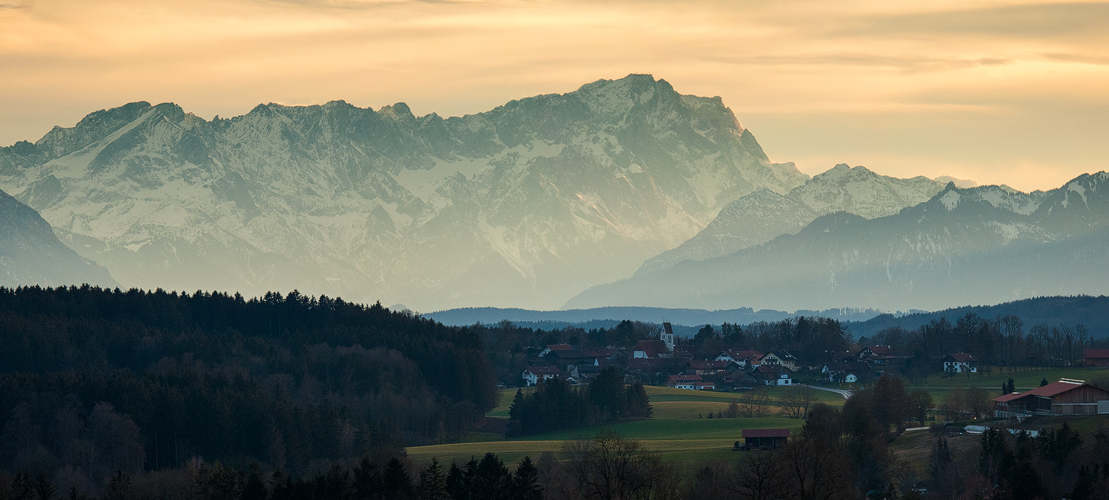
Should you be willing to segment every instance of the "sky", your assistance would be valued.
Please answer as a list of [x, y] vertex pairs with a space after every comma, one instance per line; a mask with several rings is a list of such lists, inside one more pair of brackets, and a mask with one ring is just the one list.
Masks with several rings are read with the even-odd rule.
[[405, 101], [415, 113], [453, 116], [486, 111], [508, 101], [538, 94], [570, 92], [588, 82], [646, 72], [669, 82], [681, 93], [721, 97], [775, 162], [792, 162], [812, 176], [840, 163], [865, 166], [879, 173], [901, 177], [946, 175], [1026, 190], [1055, 188], [1077, 175], [1109, 168], [1109, 3], [1060, 2], [843, 0], [835, 2], [799, 0], [751, 1], [567, 1], [205, 0], [175, 1], [100, 0], [0, 0], [0, 145], [39, 138], [54, 126], [71, 127], [87, 113], [135, 101], [174, 102], [202, 118], [241, 116], [259, 103], [321, 104], [335, 99], [374, 109]]

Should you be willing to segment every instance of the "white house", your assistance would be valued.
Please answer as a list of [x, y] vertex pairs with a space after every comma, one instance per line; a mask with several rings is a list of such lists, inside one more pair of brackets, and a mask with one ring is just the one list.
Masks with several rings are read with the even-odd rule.
[[979, 362], [974, 355], [967, 353], [951, 353], [945, 357], [943, 361], [944, 365], [944, 371], [951, 373], [962, 373], [966, 372], [975, 373], [978, 371]]
[[782, 385], [780, 386], [792, 385], [791, 375], [789, 370], [779, 365], [761, 365], [755, 369], [756, 378], [763, 381], [764, 385]]
[[525, 368], [522, 374], [522, 377], [525, 382], [526, 386], [534, 386], [541, 380], [546, 380], [561, 376], [562, 372], [557, 367], [546, 365], [541, 366], [529, 366]]
[[714, 384], [703, 380], [701, 376], [697, 375], [671, 375], [668, 379], [667, 386], [673, 388], [695, 390], [711, 390], [715, 389]]
[[785, 351], [772, 351], [759, 358], [757, 365], [783, 366], [790, 371], [797, 371], [796, 359], [793, 355]]

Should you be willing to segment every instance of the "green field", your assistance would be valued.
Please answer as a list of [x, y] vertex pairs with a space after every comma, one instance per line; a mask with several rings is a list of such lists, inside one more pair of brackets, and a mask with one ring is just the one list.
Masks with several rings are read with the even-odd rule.
[[[734, 442], [740, 440], [742, 429], [773, 428], [799, 429], [804, 421], [779, 417], [755, 418], [706, 418], [709, 413], [724, 412], [731, 400], [743, 397], [743, 393], [696, 391], [650, 386], [646, 389], [654, 411], [651, 419], [630, 421], [601, 426], [509, 439], [497, 434], [473, 433], [462, 443], [407, 448], [408, 455], [416, 462], [424, 462], [437, 457], [442, 463], [463, 462], [492, 451], [508, 464], [515, 464], [526, 455], [536, 459], [545, 452], [559, 452], [567, 441], [595, 436], [600, 430], [613, 430], [628, 438], [640, 440], [649, 449], [659, 452], [666, 460], [678, 463], [696, 463], [710, 459], [730, 459], [736, 456], [731, 450]], [[982, 387], [1000, 392], [1001, 384], [1012, 377], [1019, 392], [1039, 387], [1040, 379], [1047, 378], [1051, 383], [1065, 378], [1091, 381], [1095, 378], [1109, 375], [1109, 370], [1082, 368], [1059, 368], [1006, 372], [994, 367], [989, 375], [982, 374], [960, 375], [953, 377], [932, 376], [918, 384], [909, 384], [907, 390], [924, 389], [930, 392], [937, 403], [954, 387]], [[892, 444], [897, 453], [914, 456], [928, 450], [930, 446], [926, 432], [907, 434]], [[497, 406], [486, 416], [506, 419], [516, 389], [501, 390]], [[770, 412], [776, 412], [782, 398], [800, 387], [773, 387], [761, 389], [770, 397]], [[843, 406], [844, 398], [838, 394], [825, 391], [815, 391], [816, 400], [837, 407]]]
[[[710, 412], [723, 412], [730, 402], [743, 394], [685, 390], [648, 386], [646, 390], [654, 409], [653, 418], [510, 439], [494, 434], [471, 434], [466, 442], [407, 448], [408, 456], [417, 462], [424, 462], [437, 457], [441, 462], [466, 461], [492, 451], [508, 464], [515, 464], [526, 455], [535, 459], [545, 452], [560, 452], [565, 442], [594, 436], [602, 430], [613, 430], [628, 438], [641, 440], [647, 448], [659, 452], [665, 459], [678, 463], [693, 463], [712, 458], [734, 458], [732, 448], [735, 441], [741, 440], [742, 429], [763, 428], [778, 428], [799, 429], [804, 421], [777, 417], [757, 418], [704, 418]], [[497, 406], [486, 415], [506, 419], [516, 389], [504, 389], [500, 394]], [[776, 412], [778, 401], [790, 392], [801, 389], [790, 387], [764, 388], [771, 398], [771, 412]], [[841, 407], [844, 399], [837, 394], [816, 390], [816, 400]]]
[[507, 463], [515, 463], [526, 455], [536, 458], [544, 452], [559, 452], [565, 442], [593, 437], [602, 430], [611, 430], [619, 433], [625, 437], [642, 441], [647, 448], [661, 453], [665, 459], [681, 462], [689, 460], [718, 457], [729, 457], [735, 441], [741, 440], [742, 429], [761, 428], [780, 428], [799, 429], [804, 421], [781, 418], [691, 419], [672, 419], [652, 418], [587, 428], [561, 431], [506, 440], [459, 443], [408, 448], [408, 456], [418, 462], [424, 462], [434, 457], [445, 463], [456, 460], [465, 462], [472, 456], [479, 457], [487, 452], [494, 452]]
[[1016, 390], [1020, 393], [1040, 387], [1040, 383], [1045, 377], [1051, 384], [1063, 378], [1075, 379], [1091, 382], [1096, 378], [1109, 378], [1109, 369], [1099, 368], [1085, 368], [1077, 367], [1032, 369], [1017, 371], [1002, 370], [994, 366], [988, 375], [983, 373], [961, 374], [949, 377], [934, 375], [915, 384], [907, 384], [907, 390], [925, 389], [932, 395], [934, 401], [938, 403], [943, 400], [951, 389], [956, 388], [983, 387], [990, 391], [992, 397], [1001, 396], [1001, 385], [1013, 377]]

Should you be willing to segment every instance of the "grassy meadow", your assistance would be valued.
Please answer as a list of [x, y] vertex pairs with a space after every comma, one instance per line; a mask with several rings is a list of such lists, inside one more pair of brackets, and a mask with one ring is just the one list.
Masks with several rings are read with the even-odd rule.
[[978, 373], [962, 374], [946, 377], [941, 374], [934, 374], [927, 378], [907, 385], [907, 390], [926, 389], [938, 404], [952, 388], [982, 387], [990, 391], [992, 397], [1001, 396], [1001, 385], [1012, 378], [1017, 392], [1025, 392], [1040, 387], [1040, 383], [1045, 377], [1050, 384], [1056, 382], [1063, 378], [1075, 379], [1091, 382], [1096, 378], [1109, 378], [1109, 370], [1102, 368], [1069, 367], [1063, 368], [1036, 368], [1014, 371], [997, 367], [991, 367], [988, 374], [983, 371]]
[[[559, 452], [566, 442], [595, 436], [600, 430], [613, 430], [628, 438], [641, 440], [647, 448], [660, 453], [665, 459], [680, 463], [693, 463], [712, 458], [730, 459], [735, 456], [732, 450], [735, 441], [741, 440], [742, 429], [773, 428], [799, 429], [804, 421], [774, 416], [759, 418], [715, 418], [716, 413], [725, 411], [731, 401], [743, 394], [687, 390], [648, 386], [646, 390], [654, 410], [652, 418], [508, 439], [496, 434], [474, 433], [467, 442], [407, 448], [409, 458], [421, 463], [437, 457], [442, 463], [461, 462], [493, 452], [508, 464], [515, 464], [526, 455], [536, 459], [545, 452]], [[501, 390], [497, 406], [488, 413], [488, 417], [507, 418], [516, 389]], [[769, 412], [776, 415], [782, 398], [800, 387], [775, 387], [763, 389], [771, 398]], [[815, 391], [816, 400], [841, 407], [844, 399], [836, 393]], [[711, 411], [714, 418], [706, 418]]]
[[[664, 459], [677, 463], [693, 464], [712, 459], [734, 459], [736, 455], [732, 448], [735, 441], [741, 440], [742, 429], [779, 428], [800, 429], [804, 421], [776, 416], [783, 398], [802, 388], [798, 387], [775, 387], [760, 389], [770, 396], [770, 416], [762, 418], [715, 418], [717, 412], [724, 412], [732, 400], [742, 397], [743, 393], [697, 391], [648, 386], [646, 390], [653, 408], [652, 418], [509, 439], [494, 433], [473, 433], [462, 443], [412, 447], [407, 449], [409, 457], [420, 464], [436, 457], [441, 463], [463, 462], [492, 451], [508, 464], [516, 464], [526, 455], [536, 461], [544, 452], [559, 452], [568, 441], [592, 438], [602, 430], [613, 430], [628, 438], [640, 440], [646, 448], [660, 453]], [[957, 387], [984, 387], [1000, 395], [1001, 385], [1012, 377], [1019, 392], [1038, 388], [1043, 377], [1051, 383], [1063, 378], [1091, 381], [1095, 378], [1109, 376], [1109, 370], [1085, 368], [1052, 368], [1005, 372], [993, 367], [990, 372], [946, 377], [936, 374], [915, 384], [907, 383], [907, 390], [923, 389], [929, 391], [938, 405], [950, 390]], [[931, 448], [929, 432], [905, 433], [891, 445], [898, 455], [911, 461], [927, 455]], [[516, 389], [501, 390], [497, 406], [486, 415], [496, 418], [507, 418]], [[816, 401], [841, 408], [845, 399], [837, 393], [816, 390]], [[960, 443], [970, 444], [972, 439], [959, 439]], [[846, 384], [836, 388], [851, 389]], [[706, 418], [710, 412], [714, 418]]]

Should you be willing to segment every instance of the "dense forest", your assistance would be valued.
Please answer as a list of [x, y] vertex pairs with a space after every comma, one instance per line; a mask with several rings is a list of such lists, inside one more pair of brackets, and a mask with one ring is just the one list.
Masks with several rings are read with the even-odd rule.
[[449, 327], [405, 313], [392, 312], [377, 304], [368, 307], [333, 298], [271, 293], [255, 300], [226, 294], [104, 289], [84, 287], [0, 289], [0, 469], [47, 477], [94, 492], [117, 473], [130, 474], [178, 467], [197, 459], [240, 467], [255, 463], [286, 471], [319, 471], [338, 463], [350, 465], [367, 456], [382, 464], [404, 452], [402, 446], [451, 441], [463, 436], [495, 403], [493, 372], [480, 339], [470, 329]]

